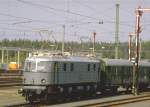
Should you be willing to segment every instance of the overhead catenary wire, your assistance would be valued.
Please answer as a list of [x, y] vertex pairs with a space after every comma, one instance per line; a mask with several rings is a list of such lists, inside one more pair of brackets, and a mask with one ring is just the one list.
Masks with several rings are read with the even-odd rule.
[[78, 13], [74, 12], [61, 9], [55, 8], [48, 6], [44, 5], [31, 2], [22, 0], [16, 0], [25, 4], [36, 6], [45, 8], [53, 10], [58, 12], [62, 12], [74, 15], [77, 15], [83, 17], [90, 18], [88, 19], [100, 20], [100, 19], [86, 15], [85, 15]]
[[[44, 23], [52, 25], [52, 24], [61, 26], [63, 22], [63, 20], [61, 23], [57, 23], [53, 21], [40, 20], [34, 19], [23, 17], [15, 16], [10, 14], [0, 13], [0, 15], [11, 17], [15, 18], [19, 19], [17, 18], [22, 19], [27, 19], [22, 21], [13, 20], [13, 21], [17, 21], [12, 23], [14, 25], [26, 23], [35, 23], [33, 22], [40, 23]], [[75, 21], [71, 21], [68, 23], [72, 23], [76, 21], [74, 20]], [[87, 21], [87, 23], [88, 23], [88, 22]]]
[[[33, 23], [33, 19], [25, 18], [24, 17], [17, 17], [17, 16], [13, 16], [13, 17], [16, 17], [16, 18], [24, 18], [24, 19], [32, 20]], [[38, 24], [40, 22], [44, 23], [44, 22], [47, 23], [48, 21], [41, 21], [41, 20], [37, 20], [38, 21]], [[12, 15], [9, 15], [7, 14], [7, 16], [12, 16]], [[16, 23], [19, 23], [19, 22], [16, 22]], [[31, 21], [29, 21], [30, 23]], [[91, 24], [92, 22], [90, 22]], [[109, 23], [108, 21], [106, 23], [108, 22]], [[89, 22], [86, 22], [89, 23]], [[114, 22], [111, 22], [114, 23]], [[81, 22], [81, 23], [83, 23]], [[68, 11], [67, 11], [68, 12]], [[6, 15], [6, 14], [5, 15]], [[21, 23], [21, 22], [20, 22]], [[61, 25], [62, 25], [62, 24]], [[82, 25], [82, 24], [81, 25]]]
[[[41, 27], [45, 29], [51, 29], [51, 27], [54, 31], [60, 30], [59, 26], [60, 28], [65, 22], [67, 29], [67, 31], [72, 32], [77, 31], [85, 35], [91, 31], [91, 32], [95, 30], [97, 31], [101, 31], [103, 37], [104, 34], [109, 35], [113, 34], [113, 30], [114, 30], [112, 26], [115, 22], [114, 22], [112, 17], [114, 17], [108, 14], [109, 17], [105, 17], [105, 15], [103, 15], [103, 13], [107, 15], [107, 13], [110, 10], [112, 12], [113, 7], [110, 6], [110, 9], [106, 8], [104, 8], [101, 14], [101, 8], [96, 8], [96, 5], [94, 8], [94, 5], [90, 4], [89, 4], [88, 0], [83, 1], [78, 0], [79, 2], [78, 4], [82, 6], [82, 8], [81, 10], [73, 10], [72, 7], [74, 4], [72, 6], [71, 1], [73, 0], [68, 0], [70, 4], [69, 3], [69, 7], [70, 9], [65, 8], [64, 10], [67, 11], [67, 12], [58, 11], [51, 9], [43, 7], [30, 5], [22, 4], [22, 2], [16, 2], [17, 6], [19, 3], [19, 9], [21, 5], [22, 6], [26, 6], [25, 9], [27, 6], [34, 10], [37, 9], [42, 9], [48, 11], [49, 13], [53, 12], [54, 13], [53, 14], [45, 14], [53, 17], [55, 13], [58, 14], [60, 19], [49, 20], [51, 17], [48, 20], [44, 19], [37, 17], [37, 20], [35, 17], [30, 17], [28, 15], [24, 16], [25, 17], [21, 16], [20, 18], [20, 15], [11, 13], [12, 11], [5, 13], [7, 11], [4, 11], [4, 14], [12, 15], [7, 17], [12, 17], [7, 19], [13, 20], [5, 23], [1, 21], [3, 23], [0, 23], [1, 24], [5, 24], [8, 25], [12, 24], [12, 26], [7, 26], [8, 27], [12, 27], [12, 29], [18, 29], [18, 31], [22, 31], [19, 29], [35, 29], [37, 30], [41, 28]], [[82, 13], [82, 9], [85, 9], [89, 11], [89, 12], [87, 15], [98, 19], [101, 15], [104, 20], [104, 26], [99, 26], [98, 23], [101, 20], [96, 20], [91, 18], [83, 17], [77, 17], [80, 15], [77, 15], [68, 13], [66, 13], [71, 10], [72, 11], [76, 13], [76, 12], [84, 15], [87, 13]], [[120, 21], [120, 25], [122, 30], [122, 32], [131, 30], [134, 26], [134, 21], [132, 25], [132, 22], [130, 21], [131, 22], [127, 21], [129, 20], [123, 21], [124, 20]], [[45, 2], [41, 2], [41, 0], [39, 0], [39, 2], [35, 0], [36, 1], [25, 0], [21, 0], [24, 1], [28, 1], [37, 4], [41, 4], [45, 6], [52, 6], [49, 4], [45, 4]], [[130, 14], [128, 9], [128, 11], [125, 12], [125, 16]], [[120, 35], [123, 37], [125, 37], [125, 33], [128, 34], [125, 32], [123, 33]], [[70, 29], [72, 27], [69, 26], [73, 26], [75, 27], [71, 29], [73, 31], [69, 31], [68, 28]], [[66, 3], [64, 5], [60, 4], [57, 5], [66, 6]], [[24, 10], [20, 10], [20, 12], [25, 12]], [[93, 2], [89, 2], [91, 3], [95, 3], [95, 1]], [[15, 19], [15, 16], [19, 16], [18, 18], [16, 17]], [[144, 25], [142, 25], [142, 29], [144, 27]], [[25, 19], [23, 18], [28, 18], [29, 17], [29, 19]], [[66, 15], [69, 14], [69, 17]], [[145, 25], [145, 26], [149, 26], [150, 25]], [[55, 5], [54, 8], [56, 8], [57, 9]], [[121, 11], [125, 11], [125, 9]], [[72, 21], [72, 17], [73, 15], [73, 19]], [[109, 26], [108, 28], [105, 26]], [[90, 12], [89, 9], [90, 11], [91, 9], [91, 14]], [[128, 19], [131, 20], [132, 18]], [[132, 12], [133, 14], [135, 13], [133, 12]], [[4, 25], [4, 26], [5, 28], [6, 26]], [[149, 30], [147, 29], [146, 29], [147, 31]], [[106, 32], [104, 31], [105, 29], [106, 31]], [[42, 12], [44, 13], [45, 11]], [[100, 10], [100, 13], [97, 12], [99, 12]], [[61, 20], [64, 19], [66, 20]], [[106, 20], [109, 19], [111, 20]], [[69, 36], [71, 35], [66, 35]], [[59, 3], [58, 1], [57, 3]], [[75, 6], [74, 8], [76, 8]], [[106, 11], [107, 9], [108, 11]], [[64, 14], [65, 12], [66, 14]], [[3, 25], [1, 26], [3, 27]], [[101, 37], [100, 35], [99, 37]], [[30, 12], [29, 13], [30, 15]], [[38, 19], [39, 18], [39, 21]]]
[[[80, 5], [86, 7], [91, 10], [94, 11], [95, 13], [93, 14], [94, 15], [94, 14], [103, 14], [103, 16], [106, 16], [105, 18], [110, 19], [106, 21], [109, 21], [111, 19], [112, 20], [111, 18], [105, 15], [106, 12], [110, 11], [111, 9], [113, 9], [113, 7], [109, 7], [109, 8], [105, 9], [102, 10], [102, 11], [100, 11], [96, 8], [89, 6], [78, 1], [75, 1], [75, 3], [79, 4]], [[96, 12], [95, 12], [96, 11]]]
[[[30, 23], [32, 22], [43, 23], [50, 23], [48, 24], [53, 23], [51, 24], [57, 23], [55, 22], [52, 23], [52, 21], [44, 20], [40, 20], [29, 18], [17, 16], [5, 13], [0, 13], [1, 16], [5, 16], [19, 19], [25, 19], [22, 21], [18, 21], [16, 20], [18, 22], [14, 22], [17, 24], [18, 23], [19, 24], [20, 22], [20, 24], [25, 22], [28, 23], [26, 22]], [[62, 22], [63, 22], [63, 21], [62, 20]], [[71, 22], [71, 21], [70, 20], [70, 22]], [[13, 24], [13, 23], [12, 22], [12, 24]], [[14, 21], [15, 21], [15, 20], [14, 20]]]
[[32, 20], [32, 19], [24, 17], [23, 17], [12, 15], [5, 13], [0, 13], [0, 15], [5, 16], [16, 18], [28, 20]]
[[0, 29], [4, 30], [17, 31], [30, 32], [32, 32], [32, 30], [26, 29], [20, 29], [12, 28], [0, 27]]

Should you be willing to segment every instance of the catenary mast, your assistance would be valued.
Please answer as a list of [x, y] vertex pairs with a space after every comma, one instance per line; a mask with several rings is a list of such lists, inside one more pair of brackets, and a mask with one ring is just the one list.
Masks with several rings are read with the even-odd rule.
[[119, 53], [118, 55], [119, 43], [119, 7], [120, 5], [118, 1], [116, 1], [116, 19], [115, 30], [116, 28], [115, 35], [115, 59], [118, 59]]

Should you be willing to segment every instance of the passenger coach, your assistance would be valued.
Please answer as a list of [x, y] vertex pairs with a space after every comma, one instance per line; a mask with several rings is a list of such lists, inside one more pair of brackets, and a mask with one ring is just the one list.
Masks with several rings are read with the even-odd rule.
[[[101, 77], [103, 85], [103, 87], [105, 90], [109, 89], [113, 91], [113, 92], [117, 92], [118, 87], [122, 87], [127, 89], [128, 90], [132, 88], [133, 74], [133, 63], [126, 59], [103, 59], [101, 62]], [[138, 83], [139, 89], [146, 89], [148, 87], [150, 80], [150, 62], [146, 60], [144, 61], [140, 61], [139, 64], [139, 70], [138, 74], [139, 76]]]

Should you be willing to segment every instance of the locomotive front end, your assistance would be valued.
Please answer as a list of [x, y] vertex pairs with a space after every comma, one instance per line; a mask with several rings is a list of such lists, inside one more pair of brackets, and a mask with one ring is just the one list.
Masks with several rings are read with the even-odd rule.
[[51, 73], [51, 67], [52, 63], [50, 61], [40, 58], [28, 58], [25, 62], [25, 64], [23, 74], [23, 86], [20, 90], [19, 92], [22, 93], [23, 96], [25, 96], [26, 100], [32, 102], [36, 100], [40, 100], [43, 99], [46, 93], [47, 86], [51, 85], [50, 81], [51, 76], [50, 71]]

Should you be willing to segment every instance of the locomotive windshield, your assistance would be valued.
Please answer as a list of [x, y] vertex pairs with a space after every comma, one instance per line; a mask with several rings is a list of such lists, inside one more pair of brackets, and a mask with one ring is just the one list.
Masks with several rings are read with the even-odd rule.
[[48, 61], [41, 61], [37, 63], [37, 72], [40, 72], [38, 71], [43, 72], [49, 72], [51, 68], [52, 62]]
[[35, 72], [36, 68], [36, 62], [30, 62], [32, 61], [28, 62], [29, 61], [25, 62], [25, 65], [24, 70], [27, 71], [31, 71]]
[[35, 72], [49, 72], [51, 68], [52, 62], [48, 61], [41, 61], [37, 62], [31, 61], [26, 61], [25, 64], [24, 71]]

